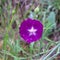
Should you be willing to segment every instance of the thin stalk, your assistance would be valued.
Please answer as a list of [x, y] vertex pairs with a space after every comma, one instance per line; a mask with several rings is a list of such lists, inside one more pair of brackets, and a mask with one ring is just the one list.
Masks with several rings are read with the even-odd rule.
[[50, 53], [46, 56], [45, 56], [43, 60], [46, 60], [56, 49], [60, 46], [60, 42], [56, 47], [54, 47]]

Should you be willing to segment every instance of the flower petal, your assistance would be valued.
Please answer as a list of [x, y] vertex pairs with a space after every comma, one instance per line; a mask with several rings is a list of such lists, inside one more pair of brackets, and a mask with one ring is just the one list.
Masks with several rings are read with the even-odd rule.
[[[40, 21], [34, 19], [35, 20], [28, 18], [22, 22], [19, 28], [19, 32], [21, 37], [24, 39], [25, 42], [29, 43], [29, 44], [38, 40], [42, 37], [42, 33], [43, 33], [43, 24]], [[32, 27], [34, 27], [32, 28]], [[30, 29], [30, 30], [29, 30]], [[29, 30], [29, 31], [28, 30]]]

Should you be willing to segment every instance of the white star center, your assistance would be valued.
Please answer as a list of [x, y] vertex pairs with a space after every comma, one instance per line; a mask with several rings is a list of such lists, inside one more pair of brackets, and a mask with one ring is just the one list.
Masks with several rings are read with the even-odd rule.
[[35, 27], [31, 27], [31, 29], [28, 29], [30, 37], [32, 35], [36, 35], [36, 31], [38, 30], [33, 28]]

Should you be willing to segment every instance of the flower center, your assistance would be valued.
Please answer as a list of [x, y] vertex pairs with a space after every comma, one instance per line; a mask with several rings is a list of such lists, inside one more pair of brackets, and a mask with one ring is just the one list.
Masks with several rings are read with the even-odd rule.
[[35, 27], [31, 27], [31, 29], [28, 29], [30, 37], [32, 35], [36, 35], [36, 31], [38, 30], [33, 28]]

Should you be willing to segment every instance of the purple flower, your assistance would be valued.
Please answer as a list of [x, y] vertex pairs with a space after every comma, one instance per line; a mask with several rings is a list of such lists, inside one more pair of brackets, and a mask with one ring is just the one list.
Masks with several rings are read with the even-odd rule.
[[21, 37], [23, 38], [25, 42], [29, 43], [29, 44], [38, 40], [42, 37], [43, 29], [43, 24], [39, 21], [34, 19], [28, 18], [22, 22], [19, 28], [19, 32]]

